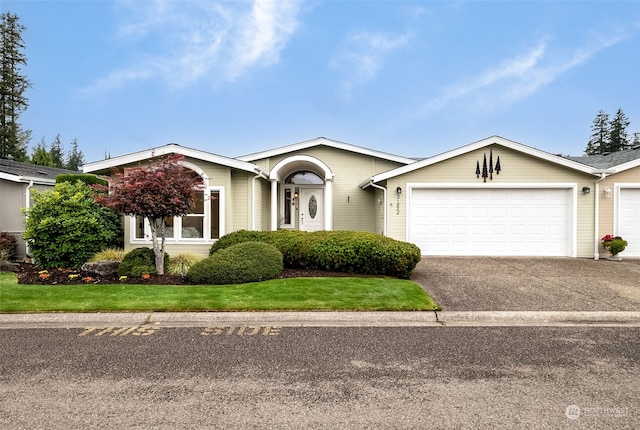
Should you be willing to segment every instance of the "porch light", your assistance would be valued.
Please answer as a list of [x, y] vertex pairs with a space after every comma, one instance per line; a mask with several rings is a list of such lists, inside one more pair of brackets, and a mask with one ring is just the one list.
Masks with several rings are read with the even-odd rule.
[[396, 189], [396, 192], [398, 196], [400, 196], [402, 192], [402, 189], [399, 185]]
[[590, 188], [586, 186], [582, 188], [582, 191], [584, 195], [589, 194], [590, 192]]
[[604, 188], [605, 197], [610, 198], [612, 196], [612, 192], [611, 188], [607, 187]]

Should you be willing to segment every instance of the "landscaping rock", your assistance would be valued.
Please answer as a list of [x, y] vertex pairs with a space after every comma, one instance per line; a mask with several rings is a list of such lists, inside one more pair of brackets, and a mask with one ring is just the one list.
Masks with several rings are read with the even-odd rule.
[[18, 271], [18, 267], [14, 264], [8, 261], [4, 260], [0, 260], [0, 272], [16, 272]]
[[120, 262], [113, 260], [102, 260], [104, 261], [92, 262], [87, 262], [82, 265], [81, 270], [89, 272], [96, 273], [102, 276], [116, 276], [117, 272]]

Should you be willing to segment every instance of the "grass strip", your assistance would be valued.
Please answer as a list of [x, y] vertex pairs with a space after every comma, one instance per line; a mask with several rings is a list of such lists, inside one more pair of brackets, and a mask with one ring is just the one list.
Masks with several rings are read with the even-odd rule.
[[180, 312], [195, 311], [300, 311], [323, 310], [382, 311], [419, 311], [439, 309], [438, 305], [415, 282], [390, 278], [285, 278], [256, 283], [217, 286], [207, 285], [182, 285], [178, 286], [117, 284], [107, 285], [34, 285], [18, 284], [13, 273], [0, 273], [0, 313], [53, 312], [83, 312], [168, 311]]

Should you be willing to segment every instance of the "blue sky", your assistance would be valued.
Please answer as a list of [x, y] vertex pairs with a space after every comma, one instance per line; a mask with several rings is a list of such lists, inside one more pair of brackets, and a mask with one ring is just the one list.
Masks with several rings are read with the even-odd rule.
[[43, 137], [48, 143], [59, 133], [66, 148], [75, 137], [88, 162], [172, 143], [232, 157], [299, 142], [320, 136], [408, 157], [429, 157], [496, 134], [552, 153], [581, 155], [590, 134], [592, 121], [600, 109], [612, 115], [621, 107], [631, 121], [628, 132], [640, 132], [640, 2], [626, 1], [306, 1], [70, 0], [66, 1], [0, 0], [0, 11], [16, 13], [27, 30], [23, 35], [29, 65], [23, 70], [34, 86], [27, 93], [31, 106], [20, 116], [24, 128], [33, 130], [32, 147]]

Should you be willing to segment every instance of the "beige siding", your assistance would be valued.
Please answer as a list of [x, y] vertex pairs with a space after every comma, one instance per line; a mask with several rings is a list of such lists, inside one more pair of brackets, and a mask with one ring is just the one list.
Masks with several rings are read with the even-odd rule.
[[[594, 193], [583, 195], [581, 190], [584, 185], [594, 190], [597, 177], [567, 168], [497, 145], [492, 146], [458, 156], [413, 172], [390, 179], [386, 185], [389, 192], [387, 208], [388, 235], [399, 240], [407, 240], [406, 226], [407, 216], [406, 208], [408, 191], [407, 183], [427, 183], [482, 184], [484, 179], [476, 177], [476, 162], [480, 161], [480, 168], [482, 168], [484, 154], [489, 158], [489, 149], [493, 148], [493, 159], [495, 164], [499, 155], [502, 169], [498, 175], [494, 171], [493, 180], [487, 179], [488, 185], [498, 184], [537, 183], [562, 183], [575, 184], [577, 188], [577, 198], [576, 254], [580, 257], [593, 257], [593, 243], [595, 211], [595, 202]], [[395, 191], [398, 186], [402, 187], [402, 194], [398, 197]]]
[[243, 229], [247, 230], [251, 228], [251, 177], [244, 172], [239, 172], [233, 171], [231, 174], [231, 182], [230, 195], [226, 201], [231, 201], [231, 207], [227, 207], [228, 221], [227, 233]]
[[382, 221], [374, 209], [378, 203], [376, 193], [359, 188], [359, 184], [368, 177], [402, 166], [400, 163], [325, 146], [318, 146], [301, 151], [293, 152], [268, 159], [258, 160], [254, 162], [265, 169], [271, 169], [279, 162], [289, 157], [297, 155], [306, 155], [316, 158], [326, 164], [331, 170], [334, 175], [333, 192], [333, 230], [362, 230], [376, 232], [381, 231]]

